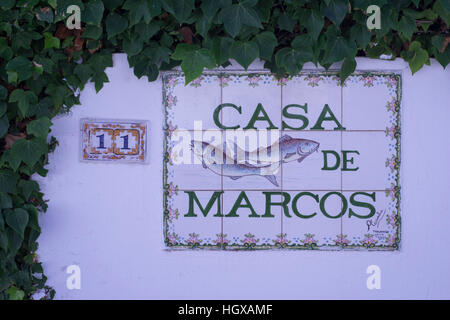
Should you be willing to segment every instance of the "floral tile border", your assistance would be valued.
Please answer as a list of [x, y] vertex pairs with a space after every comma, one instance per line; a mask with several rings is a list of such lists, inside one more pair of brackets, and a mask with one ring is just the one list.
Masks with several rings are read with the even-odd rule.
[[385, 106], [390, 115], [389, 124], [385, 130], [385, 136], [391, 139], [390, 146], [392, 155], [386, 159], [385, 165], [391, 172], [388, 178], [391, 183], [391, 187], [385, 190], [386, 197], [391, 198], [393, 210], [386, 217], [386, 221], [392, 228], [392, 234], [389, 235], [384, 244], [379, 244], [371, 233], [365, 233], [363, 239], [356, 241], [349, 240], [346, 234], [336, 234], [334, 239], [329, 238], [325, 244], [317, 245], [318, 241], [316, 235], [312, 233], [306, 233], [303, 238], [290, 239], [286, 233], [279, 233], [270, 241], [258, 239], [251, 233], [245, 234], [241, 244], [231, 242], [226, 233], [218, 233], [216, 239], [202, 239], [198, 233], [190, 233], [187, 240], [170, 231], [170, 224], [179, 217], [179, 211], [171, 206], [174, 195], [178, 194], [178, 186], [171, 180], [169, 167], [173, 165], [170, 155], [172, 146], [170, 139], [177, 126], [173, 122], [173, 116], [172, 112], [177, 103], [177, 97], [173, 95], [173, 89], [176, 84], [184, 84], [184, 78], [181, 71], [170, 71], [163, 74], [162, 79], [163, 83], [164, 131], [163, 180], [163, 198], [164, 212], [163, 229], [164, 243], [168, 249], [178, 249], [247, 250], [270, 249], [299, 250], [323, 250], [332, 251], [341, 250], [388, 251], [399, 250], [401, 238], [401, 219], [400, 215], [401, 207], [400, 169], [401, 151], [401, 121], [402, 75], [397, 71], [360, 71], [353, 73], [341, 86], [338, 72], [331, 71], [305, 71], [293, 77], [278, 79], [269, 72], [265, 71], [216, 71], [204, 72], [203, 76], [188, 85], [195, 87], [199, 87], [205, 79], [212, 75], [221, 77], [220, 86], [226, 87], [232, 76], [243, 77], [250, 87], [257, 87], [260, 81], [277, 81], [277, 85], [283, 86], [288, 82], [301, 77], [308, 82], [308, 86], [315, 87], [323, 83], [334, 83], [338, 86], [346, 87], [349, 82], [363, 81], [365, 86], [386, 85], [389, 89], [390, 99]]

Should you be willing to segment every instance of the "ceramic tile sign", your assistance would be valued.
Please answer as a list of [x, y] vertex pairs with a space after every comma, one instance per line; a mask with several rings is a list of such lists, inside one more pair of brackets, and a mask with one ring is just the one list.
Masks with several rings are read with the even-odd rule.
[[163, 75], [163, 93], [165, 116], [164, 166], [163, 175], [164, 199], [164, 237], [166, 246], [171, 249], [253, 250], [258, 249], [288, 250], [292, 249], [341, 250], [398, 250], [400, 242], [400, 121], [401, 74], [393, 72], [374, 72], [354, 73], [341, 85], [338, 74], [331, 72], [305, 72], [293, 77], [278, 79], [268, 72], [211, 72], [186, 85], [183, 73], [170, 72]]
[[129, 162], [136, 163], [145, 163], [146, 159], [147, 137], [147, 121], [93, 119], [81, 119], [81, 160], [90, 162], [97, 161]]

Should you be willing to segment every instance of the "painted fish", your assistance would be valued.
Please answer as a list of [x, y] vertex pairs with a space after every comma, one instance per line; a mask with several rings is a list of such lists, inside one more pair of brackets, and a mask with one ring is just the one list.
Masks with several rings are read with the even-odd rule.
[[222, 151], [222, 148], [212, 145], [206, 142], [191, 140], [191, 146], [194, 153], [202, 162], [202, 166], [206, 169], [208, 169], [219, 175], [226, 176], [234, 180], [236, 180], [244, 176], [258, 175], [264, 177], [277, 187], [279, 186], [274, 174], [278, 169], [280, 165], [280, 162], [276, 163], [272, 163], [265, 166], [255, 166], [248, 163], [238, 163], [235, 159], [231, 159], [227, 154]]
[[[312, 153], [318, 151], [320, 144], [317, 142], [312, 140], [297, 138], [293, 138], [288, 135], [283, 135], [277, 142], [266, 148], [262, 148], [249, 152], [242, 149], [235, 145], [235, 148], [239, 150], [236, 154], [240, 154], [244, 156], [238, 163], [248, 163], [257, 166], [265, 166], [271, 163], [276, 162], [281, 160], [285, 163], [297, 160], [299, 163]], [[279, 153], [279, 157], [272, 155], [272, 151]]]
[[[276, 186], [279, 186], [274, 174], [277, 172], [282, 162], [287, 163], [295, 160], [299, 163], [312, 153], [318, 151], [319, 143], [312, 140], [292, 138], [288, 135], [283, 135], [276, 143], [264, 149], [261, 148], [251, 152], [245, 151], [234, 145], [235, 150], [233, 158], [228, 153], [223, 151], [225, 148], [200, 141], [192, 140], [191, 145], [193, 152], [202, 162], [203, 167], [210, 170], [219, 175], [230, 177], [231, 179], [236, 180], [244, 176], [256, 175], [263, 176]], [[279, 152], [279, 157], [271, 155], [272, 152]], [[238, 159], [238, 155], [243, 155], [243, 159]]]

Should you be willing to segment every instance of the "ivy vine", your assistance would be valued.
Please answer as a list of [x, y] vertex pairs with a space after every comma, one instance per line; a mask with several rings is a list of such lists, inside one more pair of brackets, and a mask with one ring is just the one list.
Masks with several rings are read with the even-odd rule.
[[[47, 279], [36, 253], [40, 234], [39, 213], [47, 210], [47, 201], [32, 177], [36, 174], [43, 176], [47, 174], [48, 155], [57, 145], [55, 138], [49, 136], [52, 118], [79, 103], [79, 93], [87, 82], [93, 82], [98, 92], [108, 80], [104, 68], [113, 66], [112, 53], [125, 52], [136, 76], [156, 80], [160, 71], [180, 65], [186, 76], [187, 83], [200, 76], [204, 69], [230, 65], [229, 59], [233, 59], [246, 69], [255, 59], [262, 59], [266, 67], [279, 76], [296, 75], [307, 61], [328, 68], [335, 62], [343, 62], [340, 72], [342, 81], [356, 69], [355, 56], [378, 58], [382, 55], [405, 58], [414, 74], [433, 57], [444, 67], [450, 62], [450, 0], [202, 0], [48, 0], [0, 0], [0, 285], [0, 299], [54, 298], [54, 290], [45, 284]], [[368, 5], [378, 5], [381, 9], [381, 29], [367, 30]], [[67, 8], [75, 4], [81, 9], [81, 29], [68, 29], [66, 23], [68, 17]]]

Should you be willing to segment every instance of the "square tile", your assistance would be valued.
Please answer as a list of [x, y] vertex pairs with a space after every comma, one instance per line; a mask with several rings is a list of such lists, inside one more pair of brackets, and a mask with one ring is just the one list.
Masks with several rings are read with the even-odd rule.
[[222, 123], [225, 128], [244, 129], [250, 129], [254, 128], [259, 129], [279, 129], [281, 124], [281, 87], [279, 81], [272, 75], [268, 73], [244, 73], [240, 74], [224, 74], [222, 81], [222, 99], [223, 107], [220, 114]]
[[287, 248], [296, 249], [316, 249], [337, 250], [342, 249], [339, 240], [341, 232], [341, 218], [346, 212], [342, 213], [344, 201], [338, 192], [332, 191], [328, 192], [324, 191], [298, 191], [294, 192], [288, 192], [291, 198], [290, 205], [289, 217], [283, 216], [283, 235]]
[[226, 244], [225, 249], [229, 250], [246, 249], [263, 249], [280, 248], [281, 232], [282, 207], [275, 204], [281, 202], [282, 198], [277, 190], [271, 191], [224, 191], [224, 212], [223, 225], [224, 241]]
[[[198, 248], [221, 249], [221, 242], [216, 240], [221, 238], [222, 230], [222, 206], [223, 198], [221, 191], [214, 192], [212, 191], [174, 191], [167, 194], [167, 205], [165, 211], [165, 225], [165, 244], [172, 248]], [[209, 202], [212, 205], [208, 206]]]
[[385, 250], [394, 250], [398, 249], [400, 238], [400, 227], [398, 194], [394, 190], [385, 192], [373, 191], [368, 191], [364, 193], [359, 192], [343, 192], [349, 200], [348, 204], [349, 210], [352, 210], [352, 214], [345, 215], [342, 222], [343, 228], [343, 239], [344, 249], [362, 249]]
[[341, 167], [343, 170], [344, 162], [347, 162], [346, 169], [342, 171], [342, 185], [344, 190], [384, 190], [390, 187], [395, 180], [395, 170], [393, 170], [390, 162], [396, 153], [395, 143], [381, 131], [375, 131], [371, 132], [343, 132], [342, 141], [342, 149], [346, 153], [341, 155]]
[[[282, 98], [284, 129], [291, 128], [306, 130], [310, 130], [316, 128], [323, 128], [323, 130], [334, 130], [340, 127], [342, 123], [341, 108], [341, 86], [336, 74], [330, 73], [312, 73], [308, 74], [303, 74], [295, 76], [284, 82], [282, 89]], [[298, 119], [298, 116], [304, 116], [306, 120]], [[323, 121], [318, 121], [323, 114]], [[286, 113], [291, 115], [286, 117]]]
[[196, 121], [200, 122], [203, 130], [217, 128], [213, 118], [213, 112], [221, 103], [221, 79], [219, 75], [215, 74], [205, 74], [198, 79], [186, 85], [184, 76], [178, 73], [168, 73], [163, 76], [164, 86], [164, 101], [167, 121], [169, 126], [173, 129], [188, 130], [196, 129], [195, 124]]
[[167, 134], [167, 151], [167, 176], [168, 182], [172, 182], [181, 190], [220, 190], [222, 185], [221, 165], [214, 165], [206, 166], [203, 161], [202, 155], [196, 154], [191, 146], [193, 141], [200, 141], [214, 145], [218, 143], [222, 140], [222, 132], [218, 130], [214, 130], [214, 132], [209, 131], [209, 135], [204, 132], [198, 132], [183, 130], [176, 130]]
[[343, 125], [348, 130], [385, 130], [391, 116], [390, 109], [394, 108], [398, 105], [400, 86], [399, 76], [394, 74], [361, 73], [352, 75], [346, 80], [343, 89]]
[[242, 130], [224, 130], [224, 138], [225, 144], [224, 149], [227, 155], [222, 167], [223, 183], [224, 190], [256, 190], [281, 189], [281, 168], [279, 142], [280, 134], [280, 130], [267, 130], [263, 129], [255, 130]]
[[[282, 186], [283, 190], [339, 190], [341, 187], [341, 172], [340, 167], [335, 168], [336, 160], [335, 154], [341, 154], [341, 131], [283, 131], [283, 135], [290, 138], [287, 142], [285, 147], [281, 146], [282, 152], [285, 159], [282, 166]], [[289, 156], [286, 155], [293, 154]]]

